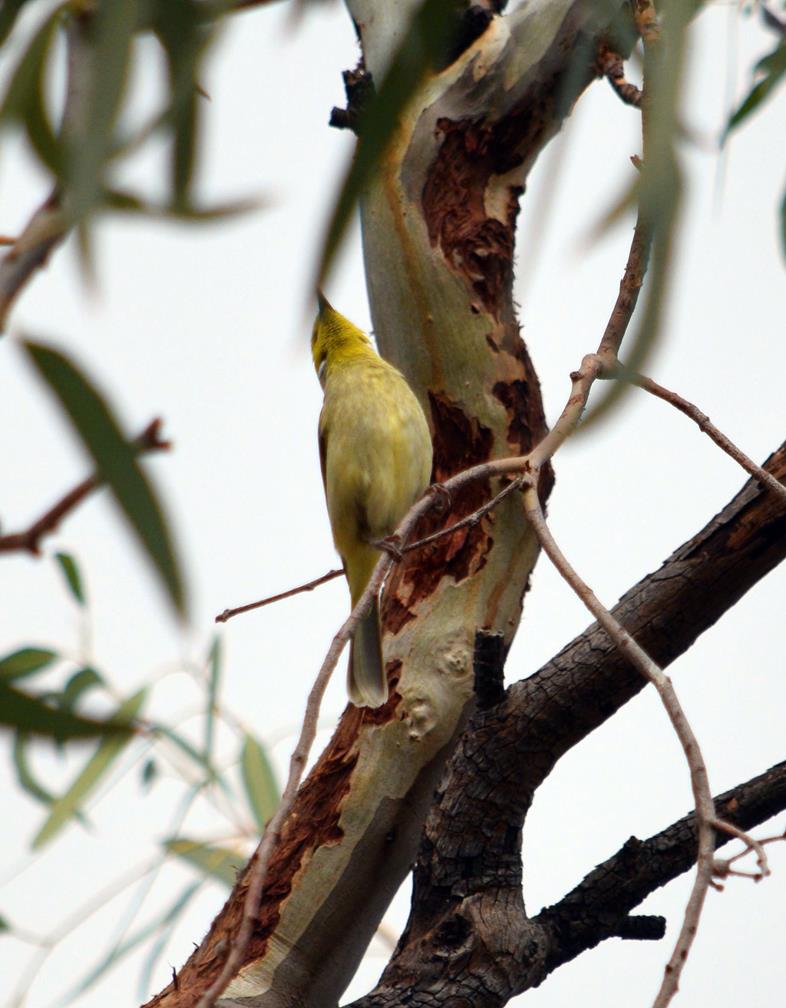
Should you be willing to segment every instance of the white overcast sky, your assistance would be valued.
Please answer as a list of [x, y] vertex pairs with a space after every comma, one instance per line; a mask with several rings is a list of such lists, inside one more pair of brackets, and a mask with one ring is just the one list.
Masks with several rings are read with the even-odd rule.
[[[357, 60], [353, 32], [342, 6], [334, 2], [293, 20], [289, 4], [232, 18], [210, 60], [204, 83], [210, 95], [200, 191], [206, 201], [262, 193], [268, 208], [237, 222], [203, 228], [106, 219], [97, 230], [98, 288], [84, 289], [72, 246], [59, 251], [21, 298], [0, 349], [0, 514], [6, 531], [25, 525], [85, 473], [87, 462], [51, 400], [24, 364], [14, 336], [24, 331], [63, 347], [83, 363], [114, 404], [130, 434], [160, 414], [175, 451], [148, 463], [174, 526], [191, 593], [190, 628], [179, 630], [154, 579], [106, 495], [97, 495], [64, 523], [41, 560], [6, 556], [0, 566], [0, 654], [24, 644], [48, 645], [77, 657], [89, 654], [122, 695], [188, 661], [202, 662], [218, 611], [313, 578], [335, 564], [319, 474], [315, 431], [321, 396], [308, 354], [309, 284], [324, 224], [352, 139], [326, 126], [330, 107], [343, 101], [340, 72]], [[776, 209], [783, 192], [786, 101], [781, 94], [743, 128], [719, 159], [716, 144], [727, 110], [748, 87], [750, 67], [775, 43], [754, 18], [739, 18], [736, 3], [707, 10], [694, 27], [684, 121], [698, 142], [684, 145], [685, 209], [661, 344], [648, 370], [693, 400], [755, 459], [763, 459], [785, 436], [783, 378], [786, 366], [784, 266], [777, 239]], [[629, 155], [638, 152], [637, 117], [599, 81], [581, 101], [567, 129], [537, 165], [521, 205], [517, 294], [526, 339], [542, 380], [549, 419], [557, 417], [569, 388], [568, 374], [597, 343], [621, 278], [632, 223], [627, 220], [588, 249], [585, 235], [630, 179]], [[573, 563], [609, 605], [707, 521], [741, 485], [745, 477], [683, 418], [639, 393], [607, 424], [561, 451], [550, 511], [554, 531]], [[633, 834], [645, 838], [690, 809], [690, 792], [681, 754], [655, 698], [647, 691], [562, 761], [537, 796], [525, 830], [525, 896], [530, 912], [556, 899]], [[42, 934], [83, 908], [90, 896], [154, 855], [182, 792], [170, 777], [143, 796], [133, 752], [117, 768], [132, 770], [90, 804], [91, 832], [73, 824], [40, 856], [26, 851], [43, 818], [42, 807], [16, 791], [8, 746], [2, 745], [1, 914], [29, 933]], [[758, 586], [671, 671], [704, 748], [714, 791], [721, 791], [785, 758], [786, 690], [782, 641], [786, 571], [778, 570]], [[224, 629], [223, 701], [272, 749], [282, 777], [311, 678], [347, 608], [346, 587], [339, 583], [233, 622]], [[786, 854], [773, 849], [774, 877], [758, 886], [734, 880], [723, 894], [711, 893], [678, 1005], [779, 1004], [786, 976], [782, 949]], [[664, 943], [609, 942], [562, 970], [518, 1002], [539, 1008], [647, 1006], [659, 982], [691, 881], [688, 876], [648, 899], [643, 911], [668, 915], [670, 934]], [[541, 559], [507, 670], [510, 681], [532, 672], [590, 621], [580, 605]], [[135, 890], [128, 890], [56, 948], [32, 985], [23, 980], [29, 1008], [49, 1008], [122, 930]], [[5, 138], [0, 153], [0, 233], [18, 230], [47, 189], [16, 139]], [[159, 962], [146, 995], [160, 989], [204, 933], [225, 894], [209, 885], [193, 903]], [[354, 235], [328, 288], [332, 302], [362, 326], [369, 320], [359, 243]], [[186, 674], [170, 674], [157, 686], [149, 712], [193, 724], [200, 695]], [[137, 955], [78, 1001], [86, 1008], [135, 1006], [141, 955]], [[82, 625], [50, 558], [57, 548], [77, 556], [91, 596], [90, 619]], [[32, 946], [0, 936], [0, 1003], [5, 1003], [34, 953]], [[185, 866], [163, 872], [138, 917], [143, 922], [194, 877]], [[140, 42], [144, 71], [135, 82], [135, 115], [154, 107], [157, 94], [153, 44]], [[161, 150], [139, 156], [127, 178], [154, 193], [161, 190]], [[62, 763], [42, 752], [35, 765], [55, 791], [72, 779], [84, 754]], [[387, 954], [377, 940], [348, 994], [357, 996], [374, 983]], [[187, 834], [220, 839], [227, 826], [205, 807], [188, 820]], [[324, 743], [344, 704], [343, 671], [332, 685], [324, 707]], [[394, 932], [406, 919], [405, 891], [386, 919]], [[533, 227], [549, 190], [553, 201], [545, 229]], [[231, 732], [220, 737], [224, 762], [235, 756]]]

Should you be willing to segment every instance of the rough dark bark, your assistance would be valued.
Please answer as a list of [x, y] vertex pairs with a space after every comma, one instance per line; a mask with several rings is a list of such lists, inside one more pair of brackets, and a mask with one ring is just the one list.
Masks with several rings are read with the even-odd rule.
[[[645, 682], [611, 644], [605, 633], [595, 623], [534, 675], [510, 687], [499, 704], [479, 704], [450, 761], [428, 817], [414, 875], [413, 903], [409, 923], [376, 990], [355, 1003], [355, 1008], [378, 1008], [400, 1004], [437, 1006], [469, 1003], [475, 1008], [490, 1008], [541, 982], [552, 969], [610, 936], [645, 938], [661, 936], [662, 927], [650, 918], [629, 918], [630, 911], [650, 892], [690, 868], [695, 861], [692, 815], [644, 844], [634, 840], [558, 904], [531, 920], [526, 916], [522, 892], [521, 830], [535, 791], [563, 755], [644, 687]], [[786, 555], [786, 506], [751, 479], [719, 515], [623, 597], [613, 613], [657, 661], [667, 667]], [[719, 798], [719, 813], [746, 829], [786, 807], [783, 765]], [[764, 465], [782, 482], [786, 482], [786, 443]], [[489, 645], [480, 638], [481, 654], [487, 654]]]
[[[695, 862], [696, 839], [695, 816], [692, 812], [648, 840], [642, 841], [632, 836], [617, 853], [596, 868], [574, 889], [555, 905], [544, 909], [532, 921], [543, 927], [548, 937], [547, 974], [609, 937], [661, 937], [666, 925], [662, 918], [628, 916], [631, 910], [642, 902], [649, 894], [690, 869]], [[746, 831], [786, 809], [786, 762], [781, 762], [762, 774], [716, 797], [716, 809], [721, 819]], [[716, 836], [716, 847], [721, 847], [732, 838], [719, 832]], [[652, 934], [641, 934], [641, 923], [645, 920]], [[655, 932], [654, 922], [660, 922], [660, 935]]]

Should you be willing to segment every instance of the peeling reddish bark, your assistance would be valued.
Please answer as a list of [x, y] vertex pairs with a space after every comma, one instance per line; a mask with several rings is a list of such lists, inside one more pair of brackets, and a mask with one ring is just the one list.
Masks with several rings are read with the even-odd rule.
[[[352, 773], [357, 761], [357, 741], [360, 728], [365, 722], [381, 723], [393, 717], [400, 698], [394, 691], [387, 703], [377, 711], [348, 705], [333, 737], [298, 794], [297, 815], [290, 817], [272, 857], [267, 875], [268, 879], [255, 928], [244, 957], [244, 964], [263, 956], [269, 938], [278, 923], [283, 906], [300, 873], [317, 847], [340, 841], [344, 835], [338, 823], [343, 802], [350, 790]], [[214, 921], [207, 936], [178, 973], [177, 988], [171, 983], [144, 1007], [151, 1008], [165, 1000], [168, 1008], [190, 1008], [218, 974], [232, 938], [240, 924], [249, 874], [256, 859], [255, 854], [244, 870], [224, 908]]]
[[484, 198], [490, 177], [496, 173], [498, 160], [493, 148], [494, 131], [490, 127], [470, 121], [453, 122], [441, 117], [436, 126], [445, 134], [438, 155], [431, 168], [422, 193], [423, 212], [432, 245], [439, 247], [447, 264], [464, 278], [481, 302], [485, 310], [497, 317], [511, 283], [515, 222], [518, 211], [518, 198], [523, 189], [510, 186], [504, 222], [486, 214]]

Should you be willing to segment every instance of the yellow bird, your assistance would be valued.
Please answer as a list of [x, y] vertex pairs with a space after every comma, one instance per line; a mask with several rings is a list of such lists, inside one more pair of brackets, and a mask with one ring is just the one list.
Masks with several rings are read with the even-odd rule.
[[[312, 333], [312, 357], [325, 396], [319, 422], [319, 439], [321, 467], [334, 543], [344, 563], [353, 608], [362, 594], [381, 554], [372, 544], [390, 535], [414, 502], [421, 497], [428, 484], [432, 465], [432, 445], [424, 411], [401, 373], [375, 353], [367, 335], [338, 313], [320, 293], [318, 314]], [[380, 707], [387, 699], [388, 689], [381, 651], [378, 599], [356, 630], [350, 650], [348, 685], [349, 699], [358, 706]]]

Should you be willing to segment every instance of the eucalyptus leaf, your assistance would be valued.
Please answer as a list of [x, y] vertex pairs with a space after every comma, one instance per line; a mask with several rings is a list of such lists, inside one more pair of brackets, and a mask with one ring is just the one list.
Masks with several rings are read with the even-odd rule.
[[5, 725], [18, 731], [26, 732], [60, 741], [93, 738], [103, 736], [116, 743], [125, 744], [131, 733], [131, 726], [119, 719], [99, 720], [83, 717], [50, 705], [40, 696], [28, 694], [0, 680], [0, 725]]
[[58, 657], [56, 653], [50, 649], [33, 647], [25, 647], [12, 652], [0, 659], [0, 680], [6, 683], [26, 677], [42, 670], [52, 664]]
[[741, 104], [730, 117], [725, 131], [724, 138], [734, 129], [747, 119], [773, 92], [786, 73], [786, 38], [775, 49], [760, 60], [757, 64], [754, 72], [758, 75], [763, 75], [753, 86]]
[[[151, 945], [140, 972], [137, 990], [137, 1000], [143, 1002], [148, 999], [152, 983], [152, 976], [156, 966], [173, 934], [178, 922], [178, 916], [175, 917], [162, 923], [159, 927], [159, 934]], [[186, 904], [201, 887], [203, 883], [199, 881], [190, 885], [188, 898], [179, 908], [178, 915], [184, 908]]]
[[[77, 812], [120, 755], [131, 739], [131, 734], [108, 736], [102, 741], [93, 755], [87, 762], [65, 794], [54, 802], [49, 815], [34, 839], [32, 847], [37, 849], [53, 839]], [[124, 701], [118, 708], [113, 718], [116, 722], [128, 725], [139, 712], [146, 696], [146, 690], [142, 689]]]
[[205, 760], [208, 764], [212, 757], [214, 734], [216, 705], [220, 682], [221, 666], [221, 643], [219, 638], [215, 637], [211, 645], [208, 657], [208, 669], [207, 692], [205, 710], [205, 739], [204, 746]]
[[55, 395], [96, 465], [99, 476], [106, 482], [152, 562], [178, 612], [182, 613], [184, 608], [184, 591], [169, 532], [159, 503], [147, 478], [140, 467], [133, 444], [124, 437], [117, 421], [105, 400], [91, 383], [64, 354], [44, 344], [27, 340], [22, 343], [33, 366]]
[[61, 707], [69, 710], [73, 709], [84, 694], [93, 688], [105, 685], [104, 678], [93, 668], [88, 666], [78, 670], [68, 680], [62, 694]]
[[62, 8], [58, 7], [51, 11], [33, 35], [29, 44], [17, 63], [12, 74], [0, 107], [0, 120], [17, 121], [24, 123], [31, 99], [37, 85], [42, 79], [50, 49], [56, 32], [61, 22]]
[[240, 198], [211, 206], [200, 207], [192, 205], [176, 204], [164, 205], [150, 202], [138, 194], [129, 191], [114, 189], [105, 189], [103, 196], [103, 203], [108, 209], [127, 214], [144, 216], [149, 218], [187, 223], [205, 223], [218, 222], [263, 208], [267, 204], [263, 196], [256, 197]]
[[271, 818], [279, 804], [280, 792], [272, 766], [262, 745], [250, 734], [246, 732], [241, 755], [241, 770], [248, 803], [258, 826], [261, 830]]
[[351, 216], [359, 197], [388, 146], [398, 125], [401, 113], [430, 70], [443, 66], [458, 37], [460, 23], [458, 19], [462, 5], [457, 5], [454, 0], [424, 0], [414, 12], [406, 32], [375, 95], [361, 116], [357, 151], [345, 178], [330, 220], [320, 258], [317, 286], [321, 286], [332, 265]]
[[51, 805], [54, 800], [53, 794], [37, 781], [30, 769], [27, 759], [27, 746], [30, 738], [26, 733], [17, 732], [14, 740], [13, 751], [13, 758], [19, 785], [29, 795], [45, 805]]
[[153, 9], [153, 30], [163, 49], [167, 60], [170, 90], [168, 117], [172, 130], [171, 185], [173, 207], [188, 206], [194, 170], [194, 160], [200, 129], [198, 78], [200, 68], [212, 31], [205, 26], [203, 10], [206, 4], [197, 0], [170, 0], [165, 4], [158, 4]]
[[62, 1000], [59, 1004], [64, 1005], [74, 1000], [89, 989], [120, 961], [141, 945], [152, 935], [161, 929], [176, 923], [185, 908], [203, 883], [199, 881], [187, 886], [168, 909], [134, 932], [121, 942], [113, 945], [109, 950], [89, 972]]
[[246, 858], [239, 851], [185, 838], [172, 838], [165, 841], [163, 845], [167, 851], [195, 867], [204, 875], [220, 882], [231, 888], [235, 882], [237, 868], [245, 863]]
[[4, 43], [13, 29], [18, 15], [23, 7], [30, 0], [4, 0], [0, 8], [0, 46]]
[[71, 593], [74, 598], [80, 605], [84, 605], [86, 600], [81, 577], [77, 564], [73, 557], [69, 554], [62, 552], [55, 553], [55, 559], [61, 570]]
[[100, 201], [101, 181], [113, 145], [114, 125], [123, 101], [130, 62], [133, 39], [137, 24], [137, 0], [111, 0], [97, 5], [91, 16], [91, 36], [86, 63], [81, 72], [81, 104], [78, 129], [69, 130], [67, 137], [67, 156], [64, 169], [69, 195], [69, 208], [75, 220], [84, 218]]

